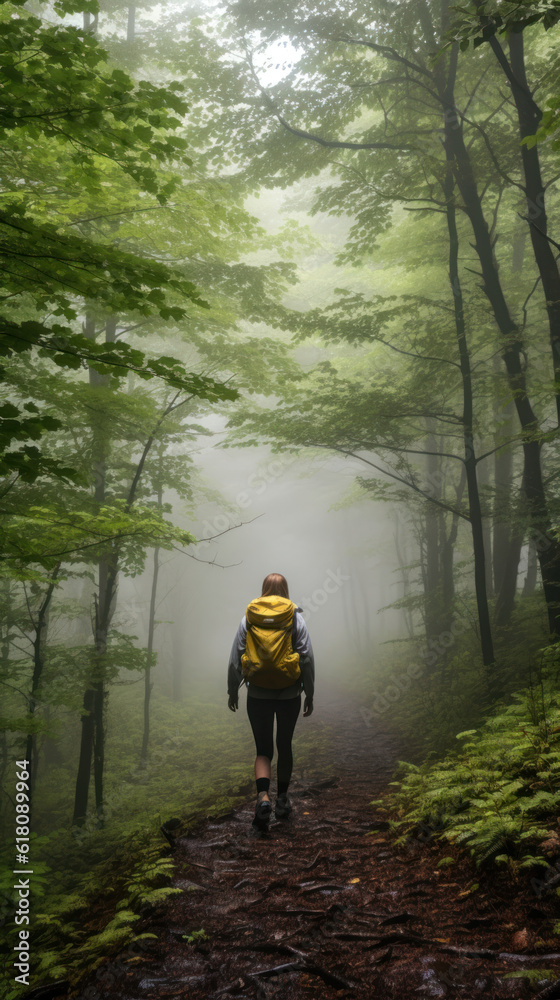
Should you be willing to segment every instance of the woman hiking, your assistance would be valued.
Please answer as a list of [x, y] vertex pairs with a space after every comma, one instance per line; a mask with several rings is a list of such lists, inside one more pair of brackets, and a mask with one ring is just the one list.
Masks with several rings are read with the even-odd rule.
[[281, 574], [271, 573], [263, 581], [261, 596], [250, 603], [238, 629], [231, 651], [228, 668], [228, 706], [233, 712], [238, 709], [238, 689], [244, 681], [247, 686], [247, 710], [256, 745], [255, 773], [257, 798], [253, 827], [262, 831], [267, 831], [272, 808], [269, 792], [273, 754], [273, 727], [276, 714], [277, 778], [276, 819], [288, 819], [292, 808], [287, 794], [293, 766], [292, 737], [301, 706], [301, 690], [305, 695], [303, 716], [308, 717], [313, 713], [314, 679], [314, 657], [308, 630], [299, 607], [290, 600], [287, 580]]

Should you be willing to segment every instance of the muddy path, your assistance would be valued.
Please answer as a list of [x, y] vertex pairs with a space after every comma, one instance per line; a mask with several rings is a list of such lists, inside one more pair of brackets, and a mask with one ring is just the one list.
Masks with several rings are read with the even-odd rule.
[[[525, 878], [516, 885], [503, 875], [482, 876], [460, 852], [417, 838], [396, 849], [386, 830], [386, 822], [369, 803], [386, 786], [402, 750], [392, 733], [364, 725], [356, 703], [335, 698], [322, 712], [324, 726], [329, 724], [330, 758], [315, 762], [313, 772], [296, 770], [290, 794], [295, 808], [288, 822], [271, 822], [268, 836], [257, 836], [251, 827], [255, 800], [221, 817], [208, 818], [173, 837], [175, 868], [174, 885], [184, 891], [145, 913], [136, 926], [139, 933], [152, 934], [98, 969], [73, 995], [81, 1000], [153, 1000], [165, 997], [211, 1000], [218, 998], [355, 998], [460, 997], [468, 1000], [545, 995], [544, 969], [560, 977], [560, 949], [552, 932], [556, 898], [536, 897]], [[455, 864], [438, 868], [439, 860], [451, 854]], [[533, 969], [534, 979], [508, 977]], [[550, 1000], [560, 994], [549, 989]]]

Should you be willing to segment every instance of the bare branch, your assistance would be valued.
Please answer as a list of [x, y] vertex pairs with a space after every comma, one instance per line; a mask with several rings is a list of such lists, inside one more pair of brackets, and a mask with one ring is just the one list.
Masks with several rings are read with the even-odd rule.
[[309, 447], [317, 447], [338, 452], [357, 459], [372, 467], [381, 473], [405, 485], [437, 506], [453, 514], [462, 518], [470, 523], [470, 516], [462, 511], [447, 504], [430, 495], [415, 484], [415, 483], [403, 478], [396, 473], [382, 468], [375, 463], [354, 452], [332, 445], [325, 445], [310, 443]]
[[192, 544], [201, 544], [201, 543], [213, 540], [234, 529], [251, 523], [255, 520], [263, 516], [263, 514], [261, 513], [248, 521], [233, 525], [214, 535], [206, 537], [207, 538], [198, 539], [196, 543]]

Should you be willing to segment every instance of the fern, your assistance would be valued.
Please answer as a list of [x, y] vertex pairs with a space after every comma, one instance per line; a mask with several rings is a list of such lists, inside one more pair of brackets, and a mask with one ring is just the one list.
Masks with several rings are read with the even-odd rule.
[[413, 766], [401, 761], [391, 791], [385, 799], [385, 807], [392, 815], [390, 830], [398, 835], [398, 842], [403, 844], [413, 831], [428, 829], [436, 839], [449, 841], [467, 849], [480, 866], [492, 860], [499, 865], [507, 864], [511, 871], [530, 868], [539, 863], [538, 844], [551, 835], [544, 820], [556, 816], [560, 808], [560, 705], [555, 678], [544, 677], [538, 698], [532, 688], [517, 692], [506, 706], [502, 705], [476, 729], [465, 730], [458, 734], [459, 748], [450, 752], [440, 761]]

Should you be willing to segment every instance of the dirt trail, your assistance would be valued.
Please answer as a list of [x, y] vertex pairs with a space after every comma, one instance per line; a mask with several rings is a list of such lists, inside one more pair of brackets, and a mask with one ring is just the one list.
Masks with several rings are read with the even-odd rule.
[[[295, 1000], [306, 997], [399, 1000], [414, 996], [462, 998], [466, 1000], [534, 996], [543, 986], [505, 977], [522, 969], [548, 969], [560, 976], [560, 959], [551, 930], [554, 902], [534, 896], [525, 880], [515, 887], [502, 876], [483, 877], [457, 852], [415, 839], [399, 850], [393, 846], [370, 800], [387, 784], [400, 750], [393, 735], [366, 726], [355, 703], [333, 697], [331, 705], [322, 707], [322, 718], [338, 724], [332, 733], [331, 752], [339, 777], [297, 772], [290, 792], [295, 809], [289, 822], [271, 822], [269, 837], [256, 837], [251, 830], [254, 800], [227, 815], [205, 820], [175, 842], [176, 886], [184, 890], [138, 922], [138, 932], [154, 934], [101, 968], [75, 995], [81, 1000], [154, 1000], [163, 996], [207, 1000], [220, 997]], [[436, 867], [444, 853], [457, 858], [453, 867]], [[513, 937], [526, 928], [524, 943]]]

